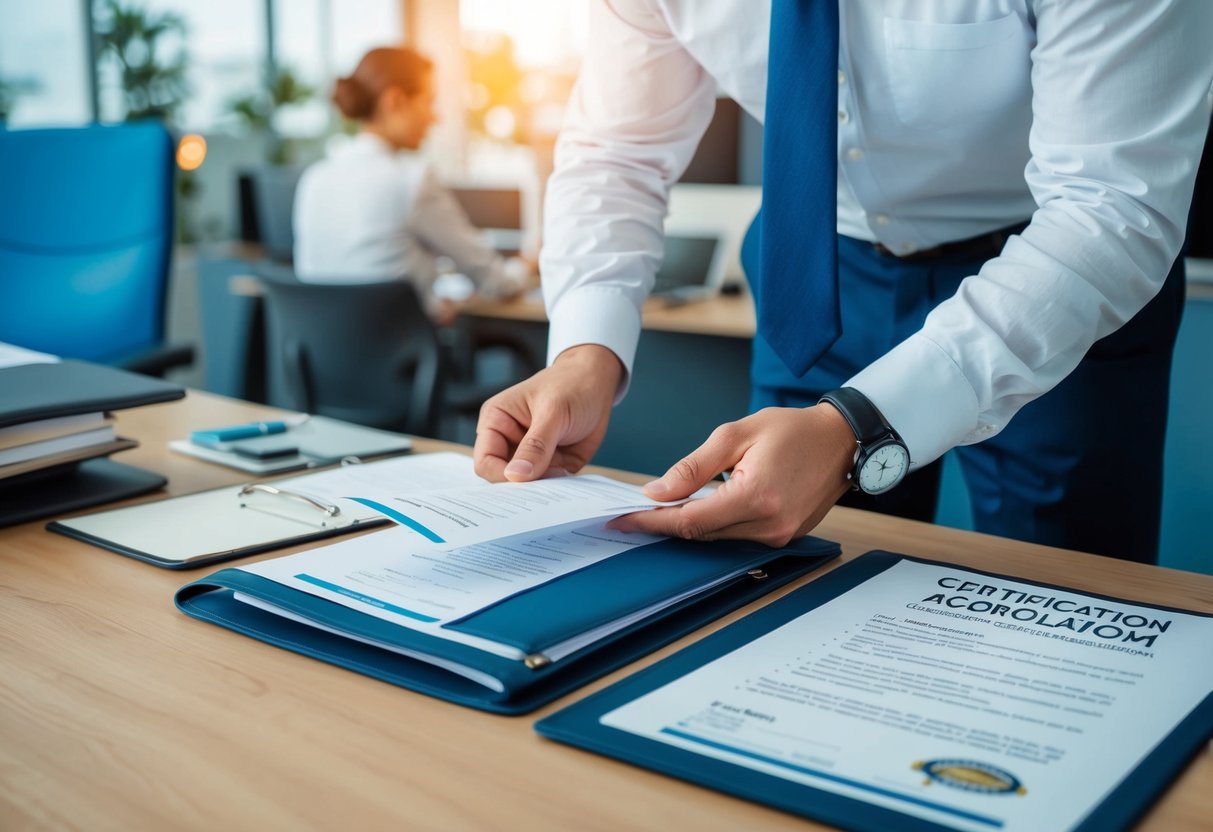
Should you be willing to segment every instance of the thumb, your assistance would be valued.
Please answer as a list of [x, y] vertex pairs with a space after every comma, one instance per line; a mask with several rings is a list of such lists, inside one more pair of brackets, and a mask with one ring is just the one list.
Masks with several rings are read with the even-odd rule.
[[689, 496], [712, 480], [720, 472], [730, 468], [739, 460], [745, 449], [740, 446], [739, 437], [733, 424], [720, 426], [698, 449], [676, 463], [661, 478], [644, 485], [644, 493], [652, 499], [663, 501], [678, 500]]
[[549, 470], [559, 439], [557, 425], [551, 420], [533, 423], [520, 441], [514, 454], [503, 473], [508, 481], [523, 482], [541, 478]]

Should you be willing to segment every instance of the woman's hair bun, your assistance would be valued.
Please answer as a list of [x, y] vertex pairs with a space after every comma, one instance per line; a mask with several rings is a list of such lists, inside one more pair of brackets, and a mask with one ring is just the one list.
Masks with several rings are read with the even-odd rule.
[[344, 117], [353, 120], [363, 119], [370, 116], [373, 103], [363, 86], [353, 77], [343, 77], [336, 80], [333, 95], [333, 101]]

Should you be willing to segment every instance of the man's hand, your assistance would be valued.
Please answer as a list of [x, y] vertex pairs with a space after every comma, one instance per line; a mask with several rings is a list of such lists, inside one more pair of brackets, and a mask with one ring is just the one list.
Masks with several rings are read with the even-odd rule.
[[551, 366], [488, 400], [481, 408], [474, 450], [476, 474], [490, 481], [529, 481], [551, 474], [576, 472], [586, 464], [598, 448], [606, 431], [613, 399], [623, 373], [623, 366], [613, 352], [598, 345], [582, 345], [563, 351]]
[[686, 498], [723, 471], [731, 469], [729, 479], [710, 496], [675, 507], [663, 508], [626, 515], [610, 523], [613, 528], [703, 540], [746, 539], [777, 547], [811, 531], [849, 487], [847, 476], [853, 464], [856, 445], [854, 434], [842, 415], [828, 404], [805, 409], [768, 408], [746, 418], [717, 428], [705, 443], [644, 488], [647, 496], [661, 501]]

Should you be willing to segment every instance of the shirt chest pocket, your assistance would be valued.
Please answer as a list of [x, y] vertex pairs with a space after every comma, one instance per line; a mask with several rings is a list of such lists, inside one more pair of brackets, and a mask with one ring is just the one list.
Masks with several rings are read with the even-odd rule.
[[946, 128], [968, 119], [1025, 103], [1030, 95], [1030, 35], [1015, 14], [993, 20], [974, 23], [934, 23], [886, 18], [883, 24], [889, 87], [895, 112], [902, 124], [925, 131]]

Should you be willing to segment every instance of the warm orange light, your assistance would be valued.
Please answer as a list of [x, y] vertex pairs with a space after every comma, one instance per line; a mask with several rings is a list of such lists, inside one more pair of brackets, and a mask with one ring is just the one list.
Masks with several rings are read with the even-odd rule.
[[186, 134], [180, 139], [176, 153], [176, 161], [179, 168], [185, 171], [192, 171], [198, 169], [203, 163], [206, 157], [207, 149], [206, 140], [199, 134]]

